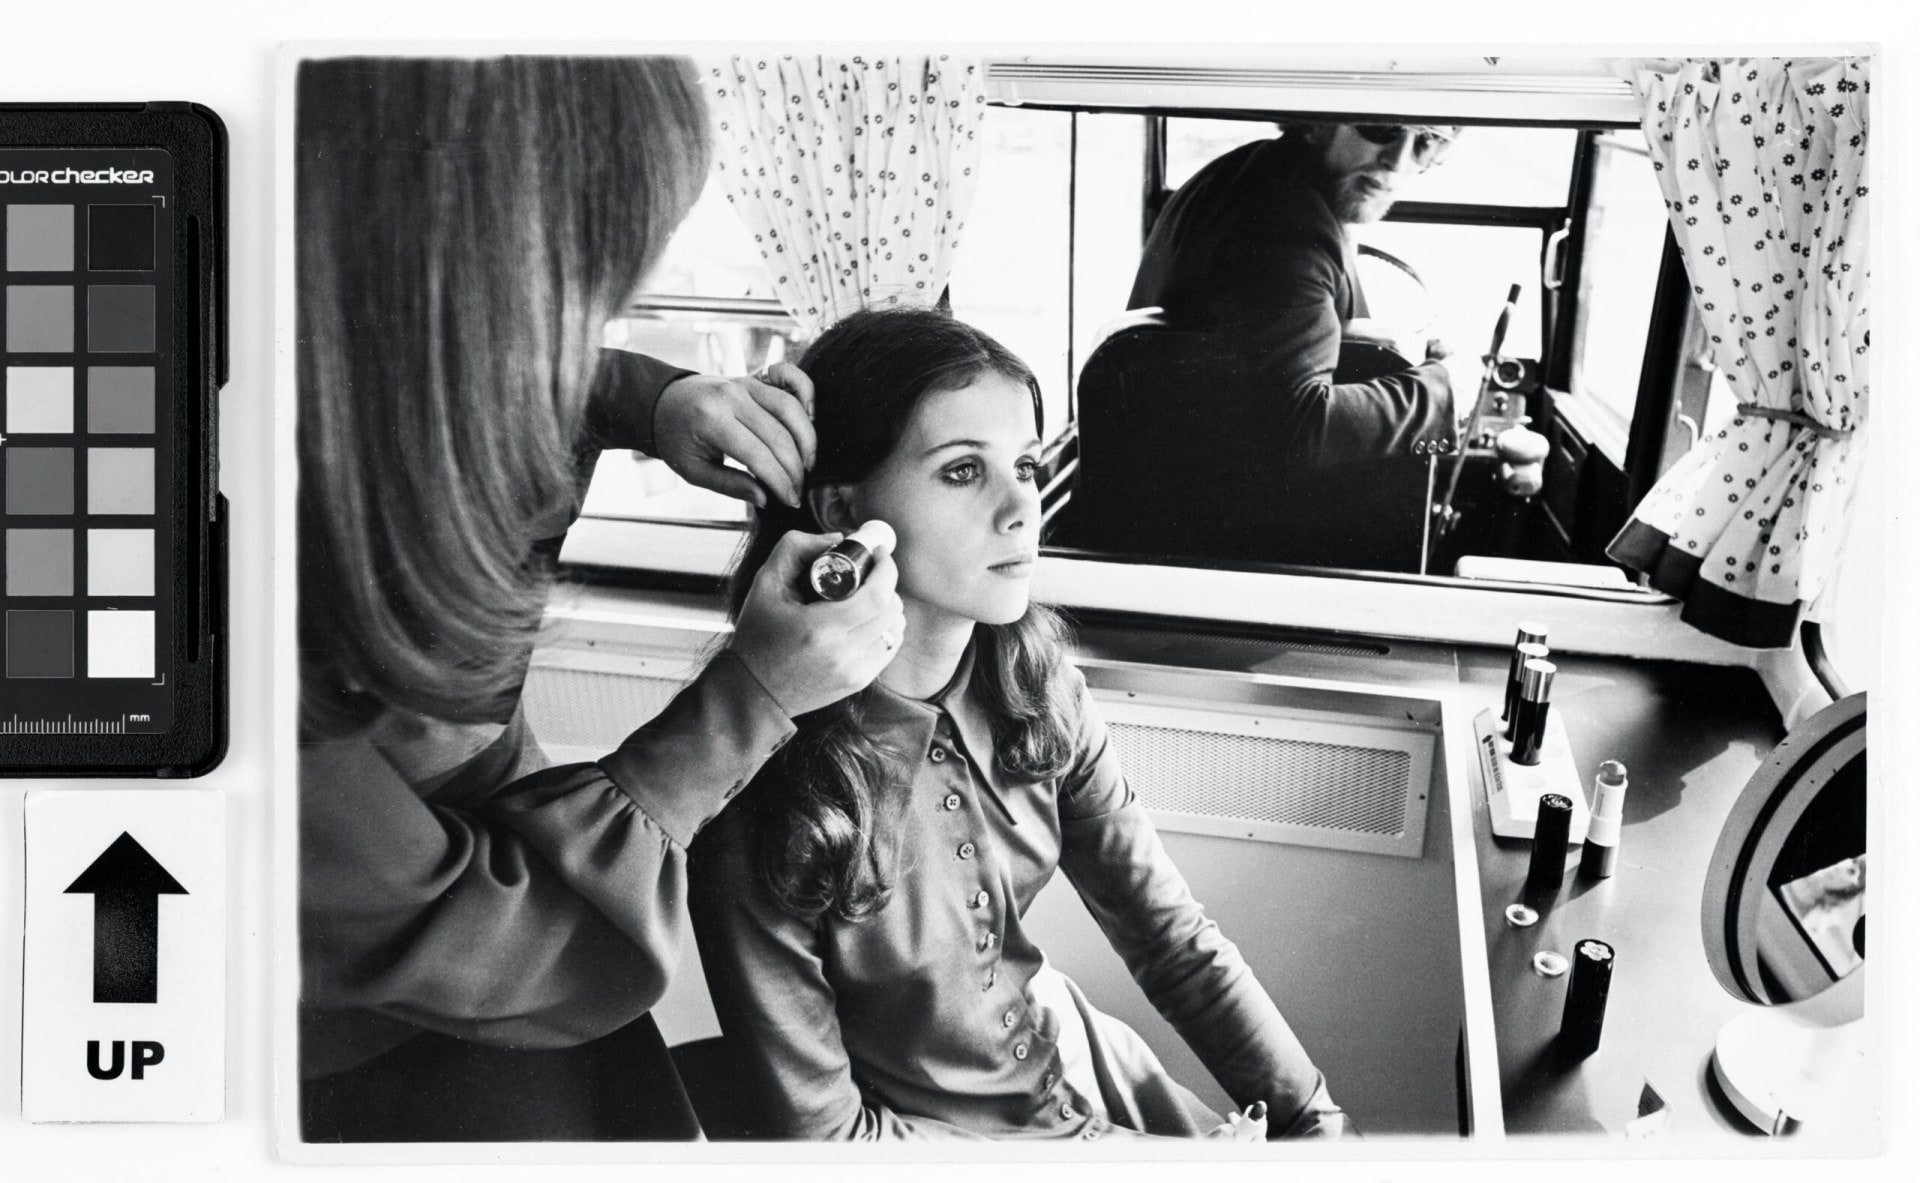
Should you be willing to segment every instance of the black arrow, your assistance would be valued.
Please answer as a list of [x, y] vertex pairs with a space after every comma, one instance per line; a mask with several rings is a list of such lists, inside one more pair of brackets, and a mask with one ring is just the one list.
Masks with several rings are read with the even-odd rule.
[[129, 833], [124, 832], [68, 887], [66, 893], [94, 894], [94, 1003], [155, 1003], [157, 995], [158, 916], [157, 897], [162, 894], [189, 894]]

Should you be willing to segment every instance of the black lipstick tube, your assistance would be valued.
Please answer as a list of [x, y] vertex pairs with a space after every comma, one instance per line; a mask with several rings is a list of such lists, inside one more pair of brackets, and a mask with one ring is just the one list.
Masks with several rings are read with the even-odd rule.
[[[1521, 621], [1517, 627], [1517, 634], [1511, 654], [1501, 717], [1503, 723], [1510, 721], [1514, 704], [1517, 697], [1521, 667], [1526, 657], [1521, 653], [1520, 646], [1527, 644], [1546, 645], [1546, 630], [1544, 625], [1529, 621]], [[1533, 656], [1546, 657], [1545, 651]]]
[[1523, 667], [1521, 691], [1511, 730], [1512, 741], [1511, 758], [1515, 764], [1533, 766], [1539, 763], [1550, 703], [1549, 697], [1556, 668], [1553, 663], [1543, 660], [1528, 660]]
[[1511, 739], [1514, 734], [1514, 719], [1517, 711], [1524, 679], [1524, 666], [1528, 661], [1545, 660], [1549, 657], [1548, 647], [1542, 642], [1519, 642], [1515, 647], [1507, 686], [1502, 718], [1506, 722], [1505, 735]]
[[1598, 939], [1584, 939], [1576, 943], [1572, 959], [1572, 969], [1566, 992], [1559, 1042], [1566, 1052], [1581, 1057], [1589, 1056], [1597, 1049], [1600, 1041], [1615, 958], [1614, 948], [1609, 944]]
[[1561, 794], [1550, 793], [1542, 795], [1538, 803], [1531, 855], [1524, 890], [1530, 897], [1558, 891], [1564, 876], [1573, 808], [1571, 799]]
[[814, 599], [834, 601], [847, 599], [857, 591], [876, 560], [876, 552], [883, 547], [891, 551], [897, 541], [894, 532], [886, 522], [875, 519], [863, 524], [814, 560], [808, 570], [808, 587]]

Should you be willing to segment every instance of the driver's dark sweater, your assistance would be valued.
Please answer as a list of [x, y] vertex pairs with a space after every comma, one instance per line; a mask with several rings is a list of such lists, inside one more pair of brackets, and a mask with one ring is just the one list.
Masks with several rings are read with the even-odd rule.
[[1211, 161], [1171, 198], [1148, 237], [1128, 307], [1161, 307], [1169, 327], [1212, 334], [1246, 361], [1257, 381], [1194, 395], [1216, 400], [1222, 429], [1273, 441], [1276, 457], [1316, 465], [1411, 454], [1417, 440], [1454, 440], [1454, 412], [1447, 370], [1433, 361], [1337, 382], [1344, 322], [1369, 314], [1357, 281], [1349, 238], [1314, 183], [1319, 166], [1310, 151], [1284, 138], [1248, 144]]

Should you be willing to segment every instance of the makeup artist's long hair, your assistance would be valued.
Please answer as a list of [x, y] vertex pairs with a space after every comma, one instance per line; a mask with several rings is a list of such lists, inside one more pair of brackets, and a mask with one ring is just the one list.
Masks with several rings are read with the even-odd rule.
[[539, 524], [575, 497], [577, 456], [603, 325], [625, 305], [703, 186], [707, 169], [707, 118], [689, 64], [679, 59], [510, 57], [485, 60], [350, 58], [303, 63], [297, 85], [299, 592], [303, 730], [310, 736], [348, 733], [388, 705], [455, 721], [497, 717], [517, 692], [545, 598], [547, 565], [529, 551]]
[[[800, 718], [798, 734], [762, 769], [760, 789], [743, 795], [737, 807], [749, 811], [753, 864], [781, 907], [795, 917], [858, 920], [884, 907], [896, 876], [891, 831], [905, 783], [920, 753], [886, 753], [862, 724], [870, 689]], [[1036, 434], [1042, 415], [1037, 383], [1027, 365], [986, 334], [934, 309], [889, 309], [857, 312], [834, 325], [810, 346], [799, 364], [814, 382], [817, 453], [807, 488], [865, 481], [900, 443], [920, 402], [931, 393], [961, 388], [984, 376], [999, 375], [1033, 390]], [[1064, 677], [1067, 633], [1053, 610], [1032, 603], [1018, 622], [976, 626], [973, 692], [990, 717], [995, 763], [1011, 779], [1036, 781], [1063, 772], [1071, 756], [1073, 699]], [[789, 530], [821, 531], [804, 502], [798, 511], [771, 501], [758, 517], [733, 576], [730, 605], [736, 618], [751, 584], [779, 539]]]

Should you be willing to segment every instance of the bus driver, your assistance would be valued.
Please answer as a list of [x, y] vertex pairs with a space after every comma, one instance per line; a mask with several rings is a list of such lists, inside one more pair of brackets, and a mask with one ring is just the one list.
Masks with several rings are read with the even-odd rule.
[[[1252, 387], [1264, 401], [1279, 393], [1291, 460], [1328, 465], [1366, 457], [1413, 455], [1416, 442], [1455, 441], [1455, 411], [1441, 341], [1429, 340], [1420, 363], [1396, 357], [1361, 380], [1337, 381], [1343, 341], [1386, 345], [1392, 336], [1370, 320], [1348, 227], [1377, 221], [1389, 211], [1401, 181], [1438, 163], [1458, 132], [1456, 127], [1315, 124], [1283, 129], [1281, 136], [1245, 145], [1209, 162], [1168, 201], [1146, 244], [1128, 306], [1160, 308], [1168, 327], [1219, 335], [1259, 354], [1271, 379]], [[1225, 423], [1273, 408], [1221, 407]]]
[[[1170, 199], [1145, 244], [1128, 307], [1160, 307], [1170, 328], [1218, 334], [1259, 351], [1272, 367], [1263, 398], [1279, 389], [1297, 459], [1335, 463], [1372, 455], [1412, 455], [1416, 442], [1453, 441], [1453, 402], [1442, 341], [1427, 341], [1427, 357], [1360, 380], [1335, 382], [1343, 339], [1379, 343], [1386, 334], [1370, 328], [1349, 228], [1384, 218], [1404, 177], [1423, 172], [1445, 154], [1459, 128], [1390, 125], [1305, 125], [1214, 158]], [[1257, 411], [1252, 407], [1220, 407], [1225, 422]]]

